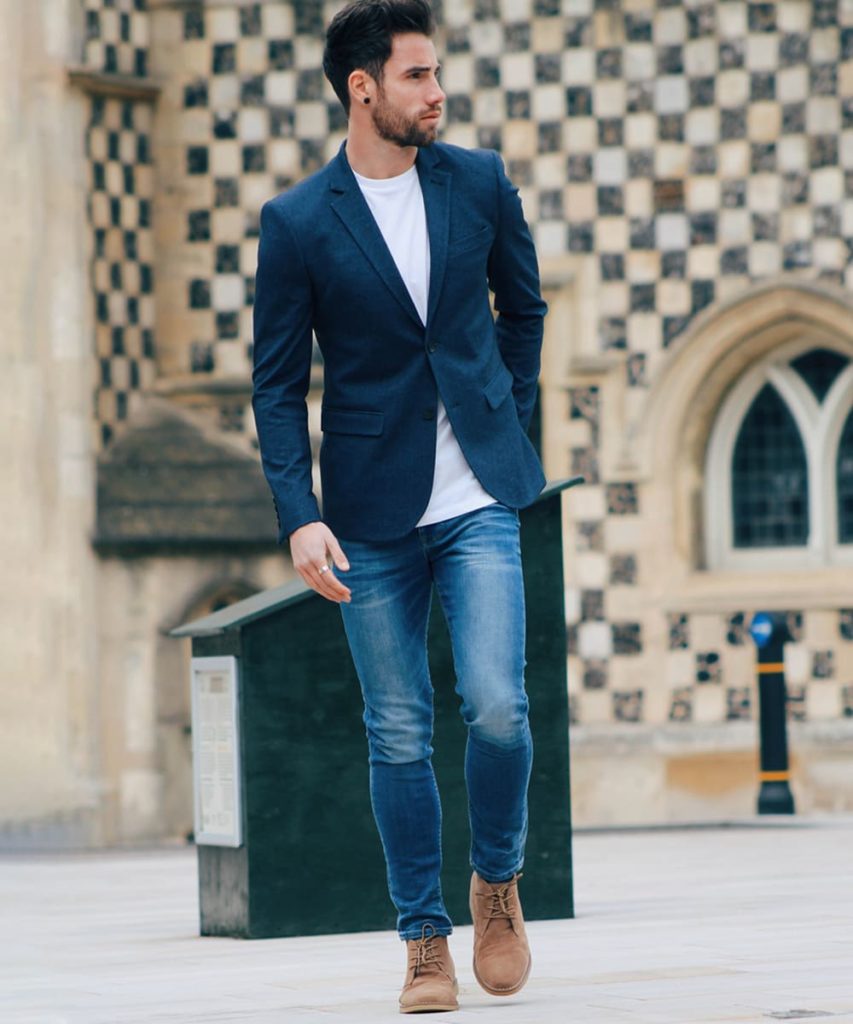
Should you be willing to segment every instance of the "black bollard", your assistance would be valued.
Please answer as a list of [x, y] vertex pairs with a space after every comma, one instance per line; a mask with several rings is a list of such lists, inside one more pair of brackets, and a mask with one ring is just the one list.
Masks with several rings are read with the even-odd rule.
[[784, 613], [759, 612], [753, 618], [750, 631], [757, 648], [758, 661], [757, 666], [760, 718], [760, 788], [757, 805], [757, 814], [795, 814], [794, 802], [789, 783], [790, 777], [787, 741], [786, 694], [784, 672], [784, 643], [791, 639]]

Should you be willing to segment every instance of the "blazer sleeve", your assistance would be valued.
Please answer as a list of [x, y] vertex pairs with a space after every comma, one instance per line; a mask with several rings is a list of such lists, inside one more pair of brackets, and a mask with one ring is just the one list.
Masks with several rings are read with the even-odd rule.
[[543, 332], [543, 320], [548, 308], [541, 296], [537, 259], [532, 238], [524, 217], [518, 190], [507, 177], [500, 156], [493, 153], [498, 189], [498, 224], [488, 263], [489, 285], [494, 294], [497, 341], [503, 360], [513, 376], [513, 395], [521, 426], [526, 430], [531, 419], [536, 397]]
[[263, 206], [260, 221], [260, 237], [254, 306], [253, 393], [252, 401], [264, 473], [271, 487], [278, 521], [280, 544], [298, 527], [321, 518], [317, 499], [313, 493], [312, 464], [306, 398], [310, 383], [313, 311], [311, 282], [294, 234], [283, 213], [272, 201]]

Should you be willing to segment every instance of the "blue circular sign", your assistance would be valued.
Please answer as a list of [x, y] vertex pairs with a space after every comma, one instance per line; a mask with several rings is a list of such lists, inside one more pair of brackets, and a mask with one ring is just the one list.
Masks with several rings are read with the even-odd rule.
[[768, 644], [772, 635], [774, 627], [771, 617], [768, 613], [761, 612], [756, 614], [753, 618], [749, 631], [757, 647], [762, 648]]

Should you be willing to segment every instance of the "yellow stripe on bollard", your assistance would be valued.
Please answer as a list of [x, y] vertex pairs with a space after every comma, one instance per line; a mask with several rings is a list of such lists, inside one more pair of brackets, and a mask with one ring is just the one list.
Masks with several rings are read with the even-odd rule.
[[786, 770], [781, 770], [779, 771], [761, 771], [759, 774], [760, 781], [765, 782], [790, 781], [790, 771]]
[[757, 665], [757, 672], [759, 675], [764, 674], [779, 674], [784, 672], [784, 663], [765, 663]]

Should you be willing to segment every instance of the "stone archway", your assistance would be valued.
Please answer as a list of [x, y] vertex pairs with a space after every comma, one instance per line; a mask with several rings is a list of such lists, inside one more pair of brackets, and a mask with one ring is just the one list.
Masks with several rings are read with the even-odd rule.
[[818, 283], [786, 281], [755, 286], [728, 304], [706, 310], [673, 346], [637, 418], [624, 439], [619, 468], [630, 469], [647, 488], [646, 509], [658, 526], [656, 533], [657, 558], [678, 580], [697, 570], [704, 569], [703, 502], [707, 445], [714, 420], [724, 399], [751, 365], [784, 345], [804, 337], [853, 350], [853, 334], [850, 330], [853, 298], [841, 290]]

